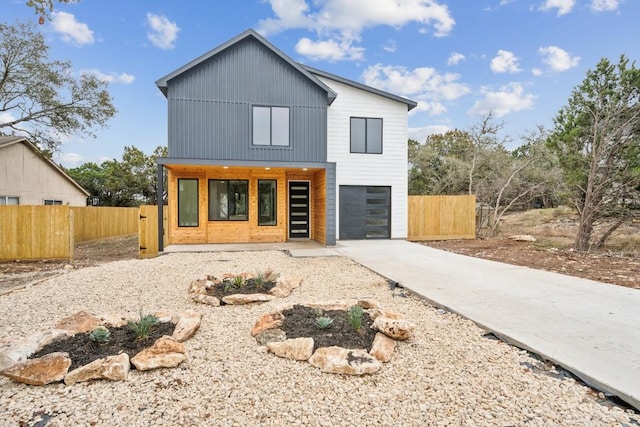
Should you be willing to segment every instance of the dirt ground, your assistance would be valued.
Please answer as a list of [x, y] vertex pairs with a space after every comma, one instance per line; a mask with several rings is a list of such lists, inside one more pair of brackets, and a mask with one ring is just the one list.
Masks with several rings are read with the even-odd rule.
[[[540, 209], [504, 216], [497, 237], [485, 239], [421, 242], [429, 246], [465, 255], [556, 272], [632, 288], [640, 289], [640, 221], [622, 228], [615, 233], [606, 247], [598, 252], [578, 253], [571, 249], [576, 226], [574, 213], [567, 209]], [[36, 284], [49, 277], [67, 272], [73, 269], [83, 268], [117, 260], [138, 258], [137, 235], [76, 244], [74, 262], [55, 261], [15, 262], [0, 263], [0, 295], [13, 289]], [[512, 235], [532, 235], [536, 242], [522, 242], [509, 239]]]
[[18, 261], [0, 263], [0, 295], [13, 289], [35, 284], [50, 277], [68, 272], [69, 270], [93, 266], [112, 261], [138, 258], [138, 237], [136, 236], [119, 237], [90, 242], [79, 243], [75, 245], [73, 262], [56, 260]]

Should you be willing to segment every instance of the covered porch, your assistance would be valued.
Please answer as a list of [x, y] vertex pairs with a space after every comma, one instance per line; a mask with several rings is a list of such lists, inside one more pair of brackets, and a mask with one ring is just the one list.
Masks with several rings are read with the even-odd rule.
[[160, 246], [194, 244], [265, 243], [275, 243], [296, 240], [312, 240], [324, 245], [335, 246], [335, 164], [329, 163], [204, 161], [164, 158], [158, 161], [159, 188], [163, 186], [162, 178], [166, 169], [168, 202], [166, 240]]

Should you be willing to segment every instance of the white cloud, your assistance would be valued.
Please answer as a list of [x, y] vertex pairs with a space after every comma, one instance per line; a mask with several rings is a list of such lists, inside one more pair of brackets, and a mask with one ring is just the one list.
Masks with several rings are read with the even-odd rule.
[[447, 111], [445, 102], [455, 100], [469, 93], [470, 89], [467, 85], [459, 82], [460, 74], [448, 73], [441, 74], [433, 68], [427, 67], [421, 67], [410, 70], [402, 66], [376, 64], [368, 67], [363, 71], [362, 76], [364, 83], [382, 90], [410, 97], [419, 103], [409, 114], [414, 115], [422, 111], [431, 116], [441, 115]]
[[441, 4], [436, 0], [401, 0], [397, 1], [381, 0], [327, 0], [323, 1], [291, 0], [266, 0], [271, 6], [274, 16], [260, 21], [257, 30], [264, 35], [274, 34], [289, 29], [306, 29], [316, 33], [319, 40], [312, 42], [308, 39], [303, 43], [307, 45], [331, 42], [340, 47], [346, 43], [353, 48], [364, 52], [364, 48], [352, 46], [353, 41], [359, 41], [362, 30], [379, 26], [388, 26], [399, 28], [406, 24], [414, 22], [422, 25], [420, 33], [426, 26], [432, 28], [436, 37], [446, 36], [451, 32], [455, 24], [447, 5]]
[[609, 11], [613, 11], [617, 9], [619, 5], [619, 0], [592, 0], [590, 6], [591, 9], [596, 12]]
[[340, 42], [333, 40], [313, 41], [308, 38], [303, 38], [298, 41], [295, 47], [296, 52], [315, 61], [320, 60], [324, 60], [332, 62], [346, 60], [358, 60], [363, 58], [364, 48], [353, 46], [349, 40], [344, 40]]
[[492, 59], [490, 64], [491, 70], [495, 73], [516, 73], [521, 71], [518, 65], [518, 59], [512, 52], [503, 50], [498, 50], [498, 54]]
[[534, 101], [536, 96], [530, 93], [526, 93], [521, 83], [512, 82], [496, 91], [492, 91], [490, 87], [481, 87], [482, 98], [476, 101], [474, 105], [468, 112], [471, 115], [485, 116], [490, 113], [494, 114], [498, 118], [510, 113], [533, 108]]
[[92, 44], [95, 41], [93, 31], [89, 29], [87, 24], [78, 22], [73, 14], [62, 12], [53, 12], [51, 23], [54, 31], [62, 35], [62, 39], [66, 42], [69, 42], [78, 45]]
[[103, 73], [102, 71], [95, 69], [86, 69], [79, 72], [82, 74], [86, 74], [86, 73], [95, 75], [98, 78], [109, 83], [116, 83], [131, 84], [135, 80], [135, 76], [125, 73], [118, 74], [114, 73]]
[[12, 121], [16, 120], [16, 116], [15, 118], [11, 113], [7, 112], [0, 112], [0, 124], [8, 123]]
[[397, 44], [395, 40], [387, 40], [383, 46], [381, 48], [387, 52], [393, 53], [394, 52], [397, 50]]
[[54, 156], [54, 161], [59, 164], [61, 164], [66, 167], [75, 167], [81, 165], [87, 161], [82, 155], [74, 153], [61, 153]]
[[578, 65], [580, 57], [576, 56], [572, 56], [564, 50], [556, 46], [539, 47], [538, 53], [543, 57], [543, 62], [549, 66], [552, 70], [561, 72], [566, 71]]
[[180, 30], [176, 23], [171, 21], [164, 16], [151, 13], [147, 13], [147, 23], [151, 29], [147, 34], [147, 36], [154, 46], [163, 49], [173, 49], [175, 46], [175, 42], [177, 38], [177, 35]]
[[533, 75], [537, 77], [542, 75], [543, 73], [543, 71], [541, 69], [537, 68], [533, 68], [531, 71]]
[[561, 16], [571, 12], [571, 11], [575, 5], [575, 0], [545, 0], [544, 4], [540, 8], [540, 10], [545, 11], [549, 11], [553, 9], [557, 9], [557, 16]]
[[452, 65], [456, 65], [465, 60], [467, 58], [462, 53], [454, 52], [452, 52], [447, 60], [447, 65], [452, 66]]
[[423, 144], [429, 135], [439, 134], [443, 134], [452, 129], [445, 125], [429, 125], [422, 127], [408, 127], [408, 137], [417, 141]]

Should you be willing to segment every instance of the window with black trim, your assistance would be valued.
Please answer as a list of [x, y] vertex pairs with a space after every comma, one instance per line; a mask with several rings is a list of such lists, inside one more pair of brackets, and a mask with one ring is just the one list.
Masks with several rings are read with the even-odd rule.
[[62, 201], [61, 200], [45, 199], [44, 201], [44, 205], [62, 205]]
[[288, 107], [257, 106], [253, 106], [252, 115], [252, 134], [253, 132], [252, 144], [256, 146], [275, 146], [288, 147], [290, 144], [290, 113]]
[[248, 221], [248, 201], [249, 185], [247, 180], [224, 180], [210, 179], [208, 182], [209, 204], [208, 217], [209, 221]]
[[351, 117], [350, 122], [350, 153], [382, 154], [382, 135], [383, 119], [379, 118], [369, 118]]
[[199, 223], [198, 210], [198, 179], [178, 179], [178, 227], [198, 227]]
[[258, 225], [263, 226], [273, 226], [277, 225], [277, 180], [258, 180]]

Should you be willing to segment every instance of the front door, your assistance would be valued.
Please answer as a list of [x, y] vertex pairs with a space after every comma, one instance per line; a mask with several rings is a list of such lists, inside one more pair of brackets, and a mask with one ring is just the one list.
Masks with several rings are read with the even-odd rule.
[[289, 238], [310, 238], [309, 227], [310, 227], [309, 220], [309, 182], [305, 181], [289, 181]]

